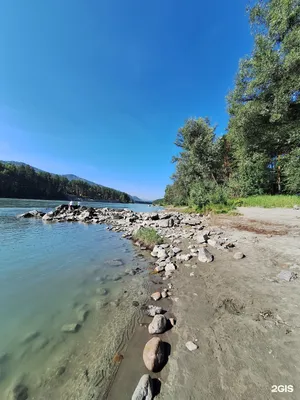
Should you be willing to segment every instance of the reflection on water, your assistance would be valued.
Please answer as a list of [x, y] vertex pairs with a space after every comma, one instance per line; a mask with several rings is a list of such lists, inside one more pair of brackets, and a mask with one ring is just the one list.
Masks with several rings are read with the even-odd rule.
[[[1, 323], [0, 338], [0, 399], [7, 388], [18, 378], [35, 385], [39, 370], [47, 370], [51, 359], [67, 350], [72, 353], [76, 346], [99, 332], [99, 326], [109, 325], [109, 319], [117, 316], [119, 302], [125, 300], [129, 292], [124, 288], [134, 285], [141, 288], [141, 276], [132, 277], [127, 270], [139, 266], [145, 269], [147, 263], [137, 259], [131, 243], [121, 238], [121, 234], [107, 231], [105, 225], [87, 225], [80, 223], [61, 223], [47, 224], [40, 220], [28, 219], [16, 219], [17, 215], [29, 209], [49, 209], [56, 206], [62, 202], [0, 199], [0, 319]], [[82, 326], [76, 334], [65, 333], [60, 330], [64, 324], [77, 324]], [[145, 212], [153, 209], [144, 205], [129, 205]], [[106, 207], [124, 207], [124, 205], [101, 203]]]

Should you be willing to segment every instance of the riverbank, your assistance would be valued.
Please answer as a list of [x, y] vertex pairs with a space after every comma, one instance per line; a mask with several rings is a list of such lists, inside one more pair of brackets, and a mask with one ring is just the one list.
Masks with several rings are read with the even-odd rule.
[[159, 335], [171, 350], [165, 366], [160, 373], [149, 372], [141, 359], [145, 344], [153, 335], [148, 332], [148, 325], [153, 319], [144, 315], [128, 344], [114, 381], [107, 396], [109, 400], [130, 397], [143, 373], [149, 373], [161, 386], [156, 398], [165, 400], [206, 398], [213, 399], [277, 399], [276, 394], [271, 393], [272, 385], [286, 384], [294, 386], [294, 392], [289, 394], [289, 398], [297, 400], [298, 396], [297, 379], [300, 370], [299, 355], [300, 345], [298, 332], [300, 324], [298, 305], [300, 300], [298, 275], [300, 267], [296, 262], [299, 258], [299, 211], [293, 210], [295, 214], [295, 226], [286, 228], [284, 224], [254, 222], [244, 217], [203, 217], [199, 215], [187, 215], [177, 212], [147, 213], [137, 213], [127, 210], [81, 210], [79, 214], [69, 215], [65, 208], [61, 208], [56, 216], [49, 215], [58, 221], [72, 219], [80, 221], [82, 217], [89, 223], [109, 223], [108, 229], [122, 232], [129, 239], [140, 226], [152, 226], [164, 239], [164, 245], [152, 251], [157, 272], [151, 279], [157, 293], [167, 293], [167, 298], [149, 302], [167, 309], [167, 319], [175, 318], [177, 324]]

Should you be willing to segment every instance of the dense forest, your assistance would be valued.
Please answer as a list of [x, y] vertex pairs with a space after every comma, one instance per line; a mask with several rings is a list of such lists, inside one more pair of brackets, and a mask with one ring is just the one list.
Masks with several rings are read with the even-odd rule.
[[66, 178], [59, 175], [52, 174], [45, 172], [36, 172], [35, 169], [27, 165], [18, 165], [3, 163], [0, 162], [0, 197], [17, 198], [45, 199], [62, 200], [67, 199], [71, 197], [92, 199], [104, 201], [115, 201], [127, 203], [131, 201], [130, 196], [126, 193], [102, 186], [98, 185], [92, 185], [80, 180], [74, 180], [70, 181]]
[[168, 204], [203, 207], [208, 204], [226, 203], [227, 199], [262, 194], [296, 194], [300, 192], [300, 0], [261, 0], [249, 10], [250, 23], [254, 37], [254, 47], [251, 55], [244, 58], [240, 62], [234, 88], [227, 97], [229, 120], [227, 131], [222, 137], [216, 137], [215, 128], [207, 118], [189, 118], [178, 132], [175, 144], [179, 147], [180, 153], [172, 159], [176, 166], [172, 185], [167, 186], [164, 201]]

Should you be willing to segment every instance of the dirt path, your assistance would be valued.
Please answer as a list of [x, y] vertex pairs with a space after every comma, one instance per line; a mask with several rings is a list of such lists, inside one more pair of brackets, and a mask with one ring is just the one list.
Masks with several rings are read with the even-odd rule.
[[[219, 227], [230, 240], [238, 240], [236, 248], [247, 256], [241, 260], [234, 260], [232, 251], [226, 252], [208, 248], [215, 256], [214, 263], [202, 264], [191, 261], [180, 267], [172, 279], [174, 296], [178, 300], [174, 301], [172, 310], [177, 317], [177, 326], [172, 329], [174, 339], [177, 343], [173, 350], [165, 372], [166, 376], [158, 399], [167, 400], [193, 400], [208, 399], [213, 400], [258, 399], [289, 399], [296, 400], [300, 398], [299, 378], [300, 374], [300, 278], [290, 282], [276, 280], [276, 276], [283, 269], [291, 268], [300, 275], [300, 219], [296, 218], [300, 213], [293, 210], [280, 210], [242, 209], [246, 217], [223, 217], [214, 219], [210, 222]], [[275, 393], [271, 391], [273, 385], [293, 385], [293, 393]], [[189, 339], [200, 345], [198, 350], [190, 353], [184, 345]], [[185, 242], [179, 246], [184, 249], [189, 243]], [[276, 220], [271, 219], [276, 215]]]

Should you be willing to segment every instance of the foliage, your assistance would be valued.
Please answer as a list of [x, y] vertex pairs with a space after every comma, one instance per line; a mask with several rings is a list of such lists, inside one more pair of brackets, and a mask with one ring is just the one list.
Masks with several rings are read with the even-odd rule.
[[134, 240], [139, 241], [139, 242], [147, 247], [153, 247], [156, 245], [164, 243], [162, 238], [157, 232], [154, 228], [144, 227], [142, 227], [138, 229], [138, 230], [133, 236]]
[[172, 159], [176, 164], [176, 171], [172, 178], [174, 184], [166, 186], [165, 203], [177, 206], [188, 205], [199, 209], [219, 208], [231, 206], [227, 198], [279, 193], [294, 194], [300, 192], [300, 9], [300, 0], [260, 0], [249, 10], [250, 22], [254, 36], [254, 47], [252, 53], [240, 61], [234, 88], [227, 97], [229, 116], [228, 132], [220, 138], [216, 137], [214, 129], [207, 118], [189, 118], [183, 127], [179, 129], [175, 143], [181, 150], [180, 154]]
[[71, 195], [82, 198], [89, 198], [97, 200], [129, 202], [130, 198], [128, 194], [109, 188], [98, 185], [91, 185], [83, 181], [77, 180], [70, 181], [64, 177], [44, 172], [37, 172], [31, 167], [27, 165], [17, 165], [5, 163], [0, 163], [0, 197], [24, 198], [41, 199], [56, 199], [61, 200], [66, 199]]
[[160, 199], [157, 199], [152, 202], [152, 205], [161, 206], [163, 206], [165, 202], [164, 199], [164, 198]]
[[[241, 60], [234, 90], [228, 95], [228, 108], [230, 115], [228, 139], [232, 146], [237, 174], [241, 185], [240, 191], [245, 195], [261, 192], [272, 192], [295, 189], [289, 185], [284, 189], [281, 173], [285, 175], [284, 168], [278, 170], [278, 161], [280, 156], [288, 154], [300, 146], [300, 9], [300, 0], [265, 0], [257, 3], [250, 11], [250, 20], [255, 36], [255, 45], [251, 55]], [[256, 163], [259, 157], [266, 160], [264, 168], [261, 163]], [[251, 164], [255, 159], [255, 165], [252, 169]], [[254, 182], [253, 192], [249, 189]], [[262, 173], [265, 168], [266, 174]]]
[[237, 206], [254, 207], [275, 208], [273, 207], [284, 208], [291, 208], [295, 205], [300, 204], [300, 197], [293, 195], [272, 195], [274, 196], [266, 195], [260, 196], [252, 196], [245, 198], [236, 199], [235, 204]]

